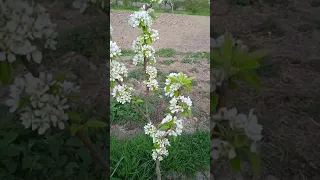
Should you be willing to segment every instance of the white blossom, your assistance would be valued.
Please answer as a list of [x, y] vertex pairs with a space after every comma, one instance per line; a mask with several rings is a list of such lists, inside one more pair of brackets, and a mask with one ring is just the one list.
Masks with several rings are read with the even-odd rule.
[[58, 34], [55, 32], [56, 24], [52, 23], [50, 15], [48, 14], [42, 6], [35, 4], [29, 4], [28, 2], [20, 0], [12, 1], [6, 0], [0, 1], [1, 15], [1, 19], [6, 21], [0, 25], [0, 46], [3, 52], [0, 52], [0, 61], [4, 61], [6, 60], [11, 63], [17, 60], [17, 55], [26, 56], [28, 61], [32, 60], [37, 63], [41, 63], [42, 59], [42, 52], [39, 51], [35, 45], [35, 41], [43, 40], [45, 48], [49, 48], [54, 50], [57, 43], [56, 40]]
[[119, 58], [117, 57], [121, 56], [121, 50], [116, 43], [117, 42], [110, 41], [110, 59], [113, 60], [116, 58]]
[[133, 89], [134, 88], [127, 86], [129, 85], [118, 85], [114, 87], [112, 92], [112, 96], [116, 98], [117, 101], [123, 104], [127, 102], [130, 102], [131, 101], [131, 97]]
[[128, 73], [126, 68], [124, 64], [117, 61], [111, 61], [110, 64], [110, 81], [113, 81], [118, 80], [122, 82], [124, 77], [128, 77], [127, 76]]
[[147, 11], [141, 10], [142, 11], [137, 11], [130, 15], [128, 22], [130, 26], [132, 26], [134, 28], [140, 26], [141, 26], [145, 27], [150, 28], [153, 22], [153, 20], [152, 18]]
[[10, 112], [19, 111], [20, 119], [25, 128], [30, 128], [33, 130], [37, 130], [40, 135], [46, 133], [44, 132], [52, 126], [54, 127], [58, 127], [61, 129], [65, 129], [65, 124], [69, 118], [66, 112], [69, 108], [68, 100], [66, 96], [71, 93], [76, 92], [80, 89], [72, 83], [65, 81], [62, 83], [55, 81], [51, 73], [45, 73], [41, 72], [38, 78], [32, 76], [31, 73], [26, 74], [23, 78], [17, 77], [15, 78], [14, 83], [10, 87], [10, 94], [9, 98], [6, 102], [6, 105], [10, 106]]

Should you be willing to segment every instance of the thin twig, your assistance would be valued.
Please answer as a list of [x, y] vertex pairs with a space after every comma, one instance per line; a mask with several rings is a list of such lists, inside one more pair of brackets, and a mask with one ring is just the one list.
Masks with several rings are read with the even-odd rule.
[[135, 103], [133, 103], [133, 104], [144, 117], [148, 119], [149, 122], [149, 120], [148, 116], [144, 113], [143, 112], [141, 108]]
[[80, 129], [76, 134], [77, 138], [82, 141], [84, 145], [88, 148], [92, 156], [95, 160], [95, 161], [100, 163], [104, 169], [107, 175], [108, 175], [110, 171], [109, 166], [110, 168], [109, 164], [101, 155], [97, 150], [93, 144], [84, 134]]
[[160, 165], [160, 161], [158, 160], [156, 160], [156, 168], [157, 180], [161, 180], [161, 174]]

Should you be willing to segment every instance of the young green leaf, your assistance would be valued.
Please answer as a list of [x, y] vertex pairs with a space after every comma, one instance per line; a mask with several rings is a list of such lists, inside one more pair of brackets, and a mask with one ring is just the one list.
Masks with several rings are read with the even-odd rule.
[[216, 107], [218, 104], [218, 98], [219, 100], [218, 94], [215, 93], [215, 92], [211, 92], [213, 93], [210, 93], [210, 109], [213, 113], [215, 111]]
[[246, 154], [248, 157], [252, 171], [253, 175], [254, 178], [258, 177], [260, 175], [261, 167], [261, 159], [259, 155], [248, 150], [246, 150]]
[[230, 163], [231, 169], [234, 171], [232, 172], [236, 172], [240, 171], [241, 164], [241, 160], [240, 155], [237, 155], [235, 158], [231, 159], [230, 158]]
[[253, 87], [257, 90], [259, 91], [260, 89], [260, 81], [255, 71], [253, 70], [248, 70], [244, 71], [238, 74], [238, 76], [239, 78]]
[[216, 67], [218, 65], [223, 65], [224, 63], [223, 59], [222, 58], [219, 53], [219, 51], [215, 50], [211, 50], [210, 55], [210, 67]]
[[6, 61], [2, 62], [0, 62], [0, 82], [5, 83], [3, 84], [8, 84], [10, 82], [12, 74], [12, 67], [10, 62]]
[[84, 126], [79, 124], [74, 123], [73, 122], [70, 126], [71, 135], [74, 136], [77, 132], [79, 130]]
[[70, 119], [75, 120], [81, 120], [81, 118], [79, 114], [75, 112], [69, 112], [67, 113], [70, 118]]
[[251, 69], [255, 69], [259, 67], [260, 65], [261, 64], [257, 61], [259, 60], [253, 59], [249, 60], [247, 60], [237, 66], [237, 68], [239, 68], [241, 70]]
[[103, 128], [109, 126], [104, 122], [92, 119], [91, 119], [89, 120], [88, 120], [86, 124], [88, 127], [97, 128]]

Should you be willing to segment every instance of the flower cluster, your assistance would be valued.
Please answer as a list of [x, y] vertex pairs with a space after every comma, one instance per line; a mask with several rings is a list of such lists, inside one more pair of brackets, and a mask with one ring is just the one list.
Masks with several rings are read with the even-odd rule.
[[[157, 129], [152, 123], [148, 123], [144, 128], [145, 134], [149, 135], [153, 138], [153, 142], [156, 148], [152, 150], [152, 156], [153, 160], [157, 160], [162, 161], [164, 156], [168, 156], [168, 151], [166, 147], [170, 145], [168, 138], [170, 136], [176, 136], [181, 135], [183, 128], [183, 121], [182, 117], [184, 116], [186, 111], [191, 113], [192, 100], [188, 97], [180, 96], [179, 93], [175, 95], [170, 96], [170, 94], [166, 93], [166, 96], [174, 97], [170, 101], [170, 105], [169, 107], [170, 113], [168, 113], [159, 125]], [[169, 88], [164, 90], [170, 92], [176, 91]], [[183, 85], [175, 82], [180, 88]], [[170, 81], [168, 77], [167, 81]], [[179, 88], [177, 91], [181, 90]], [[174, 74], [170, 74], [169, 76]], [[176, 86], [171, 86], [174, 87]]]
[[169, 108], [171, 112], [171, 113], [184, 112], [188, 110], [190, 111], [191, 110], [192, 102], [190, 98], [189, 97], [179, 96], [178, 97], [174, 97], [170, 100], [170, 104]]
[[[166, 78], [165, 86], [166, 85], [164, 89], [165, 90], [165, 94], [166, 96], [173, 97], [175, 93], [178, 93], [179, 88], [180, 90], [181, 85], [180, 83], [171, 81], [169, 77], [167, 80]], [[179, 74], [177, 73], [170, 73], [169, 76], [170, 77], [179, 77]]]
[[50, 126], [57, 127], [57, 126], [61, 129], [65, 129], [65, 124], [68, 120], [68, 116], [65, 111], [69, 108], [67, 96], [71, 93], [77, 92], [79, 91], [79, 87], [70, 82], [66, 81], [61, 82], [54, 80], [52, 74], [48, 73], [40, 73], [39, 78], [35, 78], [29, 73], [23, 77], [16, 77], [13, 84], [10, 87], [10, 93], [9, 98], [6, 102], [6, 105], [10, 107], [10, 112], [12, 113], [16, 111], [19, 111], [21, 121], [25, 128], [30, 128], [30, 126], [32, 130], [37, 130], [40, 135], [45, 133], [45, 132]]
[[[127, 69], [124, 64], [118, 61], [116, 61], [120, 58], [121, 54], [121, 50], [116, 43], [110, 40], [110, 79], [112, 91], [111, 95], [116, 98], [117, 101], [123, 104], [127, 102], [131, 102], [131, 98], [133, 90], [133, 88], [129, 86], [130, 85], [123, 84], [124, 77], [127, 77], [128, 72]], [[110, 30], [113, 31], [113, 30], [110, 24]], [[120, 84], [114, 85], [117, 81]], [[110, 36], [111, 38], [111, 34], [110, 32]]]
[[[251, 152], [256, 152], [257, 142], [262, 139], [262, 126], [258, 122], [257, 116], [253, 114], [254, 110], [252, 108], [248, 115], [240, 113], [238, 115], [236, 107], [229, 110], [226, 108], [221, 108], [216, 115], [213, 115], [213, 129], [219, 121], [223, 121], [228, 123], [230, 131], [239, 133], [236, 135], [243, 135], [248, 138], [244, 142], [248, 141], [251, 142], [250, 147]], [[229, 159], [233, 159], [236, 155], [235, 148], [232, 144], [227, 141], [222, 140], [218, 139], [211, 140], [212, 146], [211, 154], [212, 158], [217, 159], [221, 156], [228, 155]]]
[[153, 91], [158, 89], [158, 81], [156, 79], [157, 74], [157, 70], [156, 68], [151, 66], [147, 66], [146, 68], [146, 72], [148, 75], [149, 79], [147, 81], [143, 81], [143, 84], [144, 82], [147, 86], [149, 88]]
[[152, 25], [154, 18], [150, 15], [153, 13], [153, 9], [149, 9], [141, 8], [140, 10], [130, 15], [129, 20], [129, 24], [133, 27], [138, 27], [142, 29], [143, 33], [137, 37], [137, 39], [133, 41], [132, 46], [133, 52], [134, 50], [135, 55], [133, 58], [133, 63], [134, 65], [143, 64], [145, 60], [153, 64], [157, 61], [154, 55], [155, 51], [153, 47], [149, 45], [159, 39], [159, 33], [157, 30], [151, 29], [151, 25]]
[[113, 88], [112, 92], [112, 96], [116, 98], [117, 101], [123, 104], [125, 104], [127, 102], [131, 102], [131, 98], [133, 90], [133, 88], [128, 85], [117, 85]]
[[38, 49], [36, 43], [35, 45], [36, 40], [40, 40], [44, 41], [45, 48], [49, 48], [54, 50], [57, 43], [55, 40], [58, 34], [55, 31], [56, 24], [52, 23], [50, 16], [42, 6], [37, 4], [35, 5], [31, 5], [27, 2], [22, 0], [17, 0], [13, 1], [9, 0], [0, 1], [1, 14], [0, 33], [0, 61], [7, 61], [11, 63], [16, 60], [18, 55], [26, 56], [27, 60], [30, 61], [31, 59], [35, 62], [39, 64], [42, 59], [42, 52]]

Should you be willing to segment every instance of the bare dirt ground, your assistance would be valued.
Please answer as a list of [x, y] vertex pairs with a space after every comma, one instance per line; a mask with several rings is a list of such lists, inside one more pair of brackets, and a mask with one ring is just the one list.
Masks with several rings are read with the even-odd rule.
[[[160, 40], [154, 43], [153, 47], [157, 49], [167, 48], [171, 48], [181, 52], [185, 52], [210, 51], [210, 39], [208, 38], [210, 34], [210, 18], [207, 16], [200, 16], [182, 15], [176, 14], [162, 13], [157, 15], [158, 17], [155, 22], [152, 26], [152, 28], [158, 30], [159, 34]], [[139, 29], [130, 27], [128, 23], [128, 19], [132, 11], [111, 10], [110, 16], [111, 24], [114, 29], [113, 39], [116, 41], [121, 48], [131, 49], [132, 41], [136, 39], [140, 32]]]
[[[280, 179], [311, 179], [319, 179], [320, 165], [320, 90], [320, 35], [319, 22], [320, 8], [311, 6], [311, 1], [277, 1], [265, 0], [250, 6], [230, 6], [227, 1], [217, 0], [213, 2], [211, 20], [213, 36], [221, 35], [224, 30], [231, 31], [234, 37], [241, 40], [252, 49], [263, 48], [268, 49], [269, 55], [262, 63], [262, 67], [258, 72], [262, 81], [262, 89], [261, 93], [256, 93], [244, 86], [239, 90], [232, 92], [229, 98], [231, 106], [236, 106], [245, 112], [254, 107], [264, 127], [264, 137], [261, 148], [262, 164], [262, 174], [261, 179], [275, 180]], [[217, 168], [217, 174], [223, 174], [223, 164], [221, 168]]]

